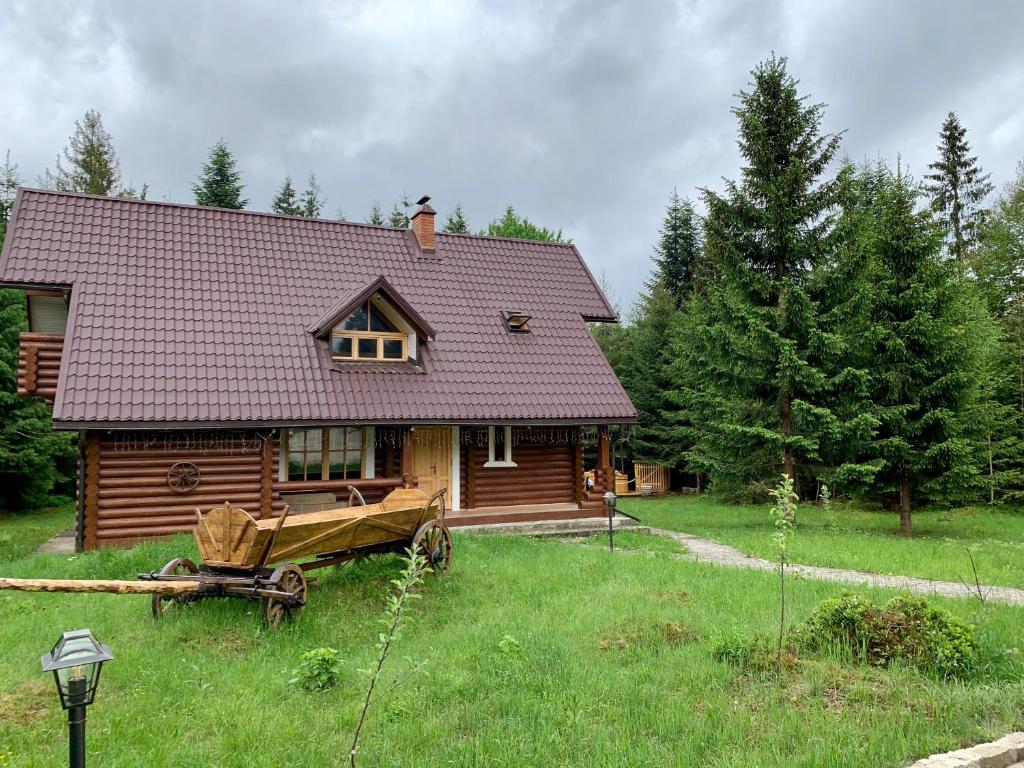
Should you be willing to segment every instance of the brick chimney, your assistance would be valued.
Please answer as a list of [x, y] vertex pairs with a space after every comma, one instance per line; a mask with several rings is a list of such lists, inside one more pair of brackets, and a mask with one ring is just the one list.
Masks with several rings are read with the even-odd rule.
[[430, 252], [435, 251], [435, 216], [436, 212], [429, 204], [429, 196], [424, 196], [417, 201], [419, 206], [411, 218], [411, 226], [421, 251]]

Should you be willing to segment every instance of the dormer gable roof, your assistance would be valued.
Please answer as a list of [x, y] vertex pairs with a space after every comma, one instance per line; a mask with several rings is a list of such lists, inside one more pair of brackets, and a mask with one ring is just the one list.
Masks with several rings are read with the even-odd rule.
[[374, 295], [380, 293], [401, 314], [423, 340], [432, 340], [436, 335], [435, 331], [407, 300], [381, 275], [361, 288], [352, 291], [344, 296], [335, 304], [317, 321], [306, 330], [316, 338], [324, 337], [339, 323], [364, 302]]

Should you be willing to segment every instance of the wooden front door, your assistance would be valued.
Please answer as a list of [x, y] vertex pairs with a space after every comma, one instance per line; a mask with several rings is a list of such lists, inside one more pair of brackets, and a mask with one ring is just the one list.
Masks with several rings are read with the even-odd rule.
[[430, 496], [441, 488], [447, 488], [446, 502], [450, 507], [451, 493], [450, 483], [451, 477], [452, 453], [451, 427], [417, 427], [413, 434], [413, 474], [418, 477], [419, 489]]

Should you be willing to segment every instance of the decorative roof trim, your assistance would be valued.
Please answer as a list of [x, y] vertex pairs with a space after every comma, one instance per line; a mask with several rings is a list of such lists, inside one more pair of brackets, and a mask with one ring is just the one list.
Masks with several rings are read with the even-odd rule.
[[307, 328], [308, 332], [318, 338], [326, 334], [361, 304], [378, 292], [385, 296], [424, 339], [431, 340], [436, 336], [435, 332], [422, 316], [409, 304], [385, 278], [382, 274], [366, 286], [344, 297], [315, 323]]

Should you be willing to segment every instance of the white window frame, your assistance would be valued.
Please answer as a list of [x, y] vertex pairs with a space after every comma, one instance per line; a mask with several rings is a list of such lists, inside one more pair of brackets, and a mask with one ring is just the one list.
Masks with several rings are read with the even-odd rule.
[[[511, 433], [512, 429], [510, 426], [500, 427], [488, 426], [488, 460], [484, 465], [485, 468], [514, 468], [518, 466], [512, 459], [512, 446]], [[504, 456], [499, 458], [495, 456], [495, 429], [504, 429]]]

